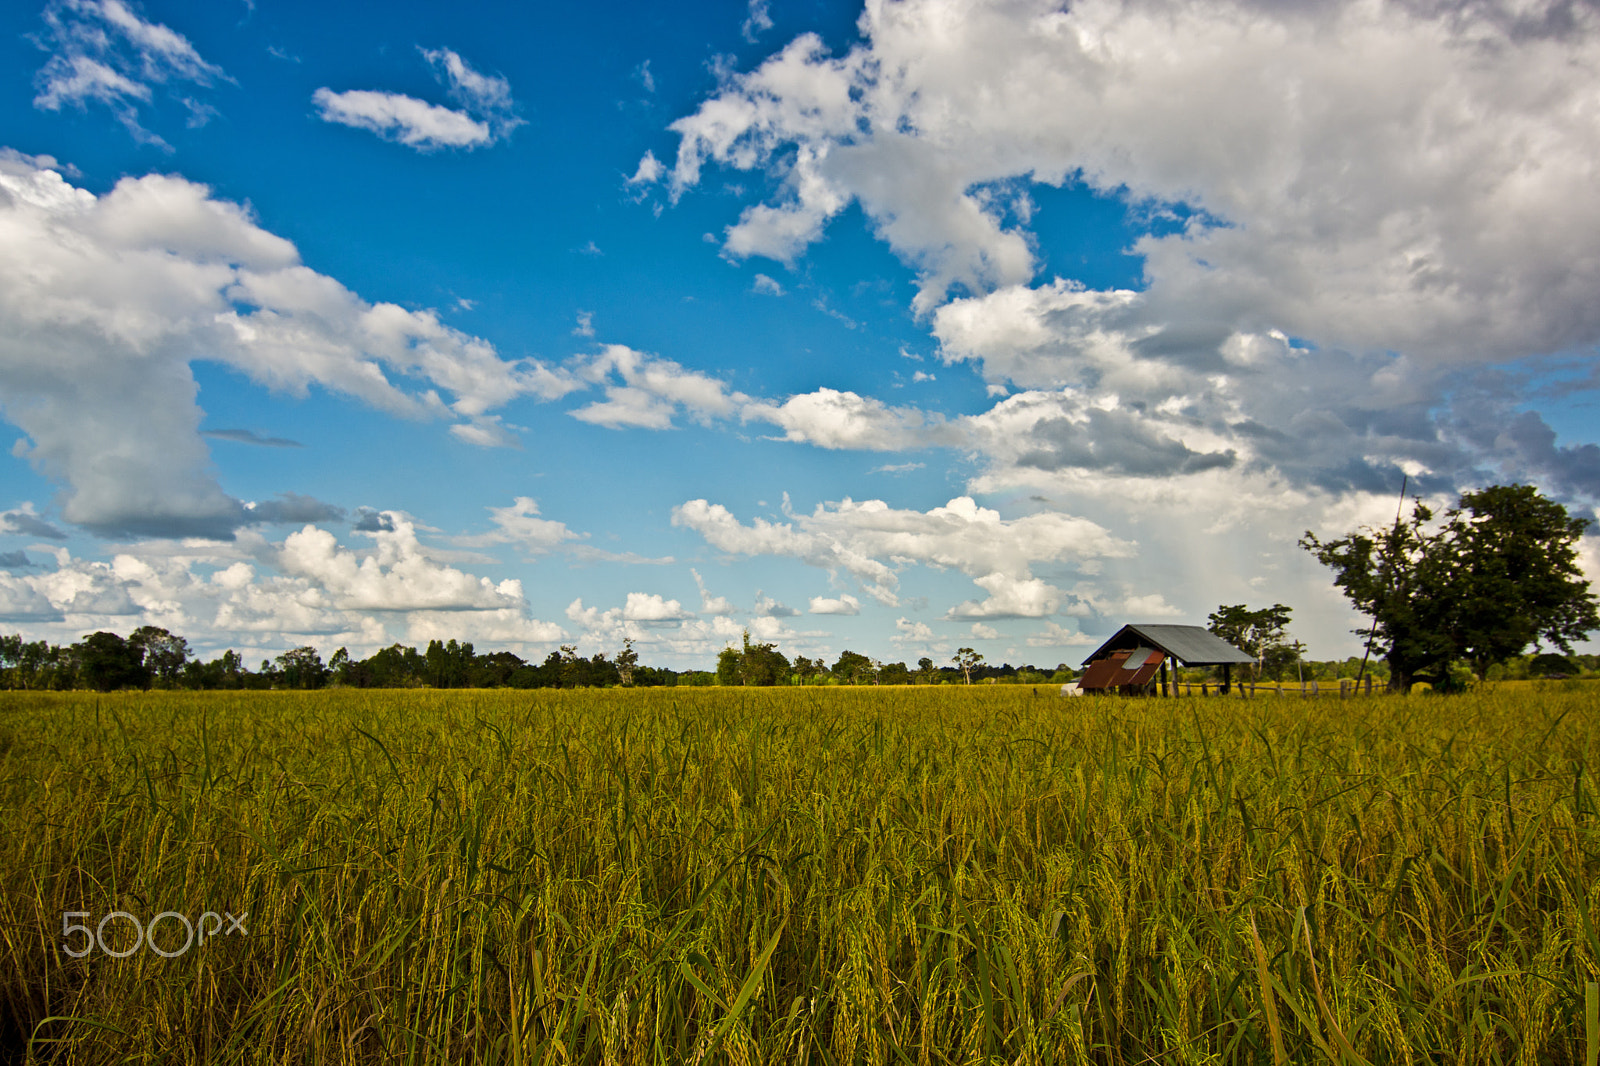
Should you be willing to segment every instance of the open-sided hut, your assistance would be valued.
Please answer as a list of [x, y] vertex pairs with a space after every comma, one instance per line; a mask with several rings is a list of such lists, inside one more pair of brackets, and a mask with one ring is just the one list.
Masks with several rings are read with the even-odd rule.
[[[1161, 695], [1168, 695], [1168, 660], [1185, 667], [1223, 666], [1222, 692], [1227, 692], [1231, 686], [1231, 665], [1254, 663], [1254, 658], [1200, 626], [1164, 624], [1127, 624], [1084, 661], [1085, 671], [1077, 685], [1085, 692], [1119, 692], [1126, 695], [1151, 694], [1159, 689]], [[1175, 684], [1170, 691], [1176, 695]]]

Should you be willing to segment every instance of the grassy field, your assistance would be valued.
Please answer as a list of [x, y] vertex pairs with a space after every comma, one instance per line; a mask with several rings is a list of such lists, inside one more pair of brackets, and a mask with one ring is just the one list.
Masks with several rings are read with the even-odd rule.
[[[878, 1063], [1591, 1063], [1600, 1045], [1600, 735], [1600, 692], [1553, 685], [1446, 698], [1180, 700], [1056, 699], [1024, 687], [257, 693], [0, 694], [0, 1059], [85, 1062]], [[210, 933], [186, 949], [182, 918]]]

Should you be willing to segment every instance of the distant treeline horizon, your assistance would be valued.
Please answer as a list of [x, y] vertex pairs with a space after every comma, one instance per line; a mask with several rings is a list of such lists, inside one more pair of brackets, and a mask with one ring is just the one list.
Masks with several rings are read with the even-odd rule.
[[[612, 657], [601, 651], [585, 658], [568, 644], [536, 663], [504, 650], [478, 654], [471, 642], [431, 640], [424, 649], [396, 643], [357, 660], [342, 646], [325, 663], [314, 646], [295, 647], [250, 669], [233, 649], [206, 662], [192, 654], [185, 639], [159, 627], [142, 626], [126, 637], [99, 630], [71, 646], [26, 640], [19, 634], [0, 636], [0, 690], [91, 690], [152, 689], [226, 690], [317, 689], [328, 687], [385, 688], [557, 688], [711, 686], [959, 684], [966, 683], [1065, 684], [1077, 677], [1080, 670], [1062, 661], [1053, 667], [987, 663], [967, 649], [965, 670], [959, 654], [946, 666], [924, 656], [915, 663], [883, 662], [847, 649], [833, 663], [797, 655], [792, 661], [769, 642], [724, 648], [713, 670], [678, 670], [641, 664], [630, 640]], [[1600, 671], [1600, 655], [1528, 656], [1497, 671], [1502, 677], [1572, 676]], [[1279, 681], [1355, 678], [1363, 669], [1359, 656], [1340, 660], [1302, 661], [1298, 670], [1276, 671]], [[1364, 671], [1380, 680], [1387, 678], [1387, 664], [1375, 658], [1365, 662]], [[1182, 669], [1180, 677], [1196, 681], [1211, 674], [1206, 669]]]

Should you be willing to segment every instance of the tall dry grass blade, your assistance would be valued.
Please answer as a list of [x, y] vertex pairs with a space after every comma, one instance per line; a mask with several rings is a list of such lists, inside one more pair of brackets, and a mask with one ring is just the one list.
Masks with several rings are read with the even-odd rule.
[[1273, 1053], [1274, 1066], [1285, 1066], [1288, 1060], [1283, 1046], [1280, 1023], [1270, 977], [1268, 961], [1253, 913], [1250, 917], [1250, 924], [1257, 970], [1257, 975], [1263, 1009], [1266, 1016]]
[[1302, 931], [1306, 946], [1308, 964], [1310, 968], [1315, 996], [1326, 1025], [1339, 1049], [1351, 1060], [1364, 1066], [1372, 1065], [1355, 1051], [1339, 1027], [1325, 998], [1318, 973], [1306, 913], [1306, 907], [1299, 907]]

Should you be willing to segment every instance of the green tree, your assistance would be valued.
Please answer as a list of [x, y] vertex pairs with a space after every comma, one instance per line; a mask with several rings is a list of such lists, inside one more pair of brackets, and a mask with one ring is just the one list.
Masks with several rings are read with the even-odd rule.
[[148, 625], [139, 627], [130, 634], [126, 643], [139, 649], [144, 667], [163, 688], [176, 687], [178, 683], [190, 650], [184, 638], [175, 635], [163, 628]]
[[733, 686], [742, 684], [742, 679], [740, 673], [740, 662], [741, 654], [739, 650], [730, 646], [723, 649], [719, 654], [715, 672], [716, 684], [720, 686]]
[[633, 642], [631, 638], [625, 638], [623, 651], [619, 652], [615, 660], [615, 667], [622, 686], [631, 687], [634, 682], [634, 671], [638, 665], [638, 654], [633, 648]]
[[969, 647], [961, 647], [951, 659], [962, 671], [966, 685], [971, 685], [971, 671], [984, 661], [984, 656]]
[[924, 656], [918, 659], [918, 668], [914, 679], [919, 683], [933, 683], [937, 681], [937, 673], [935, 665], [930, 657]]
[[316, 689], [322, 687], [327, 677], [327, 672], [317, 650], [311, 646], [302, 646], [285, 652], [274, 660], [276, 680], [281, 687], [292, 689]]
[[328, 667], [330, 678], [330, 683], [336, 686], [342, 686], [350, 684], [352, 662], [348, 650], [341, 646], [329, 660]]
[[1447, 585], [1455, 594], [1449, 598], [1449, 635], [1456, 650], [1482, 679], [1490, 666], [1521, 654], [1527, 646], [1549, 644], [1570, 655], [1572, 641], [1581, 641], [1600, 624], [1595, 600], [1579, 568], [1575, 547], [1589, 523], [1586, 519], [1571, 517], [1562, 505], [1541, 496], [1532, 485], [1494, 486], [1462, 496], [1460, 508], [1448, 512], [1441, 539], [1448, 548], [1443, 563]]
[[1355, 632], [1370, 637], [1385, 655], [1391, 691], [1408, 691], [1413, 681], [1448, 682], [1450, 663], [1466, 657], [1480, 678], [1495, 664], [1520, 654], [1528, 644], [1546, 642], [1569, 653], [1571, 642], [1600, 627], [1595, 600], [1577, 565], [1575, 544], [1588, 524], [1530, 486], [1510, 485], [1469, 493], [1435, 526], [1432, 511], [1416, 500], [1409, 519], [1399, 517], [1388, 530], [1363, 529], [1324, 543], [1308, 531], [1300, 543], [1335, 574], [1334, 582], [1373, 624]]
[[1292, 609], [1281, 604], [1253, 610], [1241, 604], [1220, 607], [1208, 616], [1208, 629], [1223, 640], [1254, 657], [1256, 661], [1252, 667], [1252, 680], [1258, 680], [1264, 671], [1271, 673], [1278, 680], [1285, 666], [1295, 661], [1295, 653], [1286, 633]]
[[72, 651], [77, 664], [80, 679], [90, 687], [98, 691], [107, 692], [125, 688], [148, 688], [151, 676], [144, 666], [142, 650], [115, 633], [101, 631], [89, 635], [81, 642], [72, 646]]
[[826, 665], [820, 658], [812, 659], [802, 656], [797, 656], [793, 662], [793, 670], [802, 685], [816, 680], [820, 681], [825, 679], [828, 672]]
[[745, 685], [768, 686], [788, 682], [790, 664], [786, 656], [779, 652], [773, 643], [751, 643], [749, 631], [745, 630], [743, 636], [743, 645], [739, 660], [739, 671], [741, 683]]
[[830, 670], [836, 678], [853, 685], [860, 684], [872, 678], [872, 662], [869, 657], [853, 651], [844, 650]]

